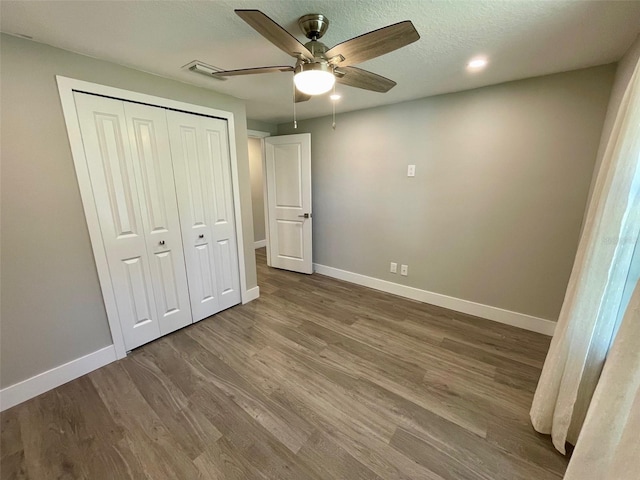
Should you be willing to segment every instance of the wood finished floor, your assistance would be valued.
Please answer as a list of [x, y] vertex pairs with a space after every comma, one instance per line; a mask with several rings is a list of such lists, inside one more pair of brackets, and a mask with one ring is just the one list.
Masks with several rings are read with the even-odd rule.
[[244, 306], [238, 306], [140, 348], [125, 358], [2, 413], [1, 446], [1, 479], [197, 479], [316, 479], [541, 480], [562, 478], [567, 461], [552, 448], [549, 438], [536, 434], [529, 425], [528, 410], [548, 345], [547, 337], [367, 289], [318, 275], [308, 276], [266, 268], [263, 249], [257, 253], [261, 298]]

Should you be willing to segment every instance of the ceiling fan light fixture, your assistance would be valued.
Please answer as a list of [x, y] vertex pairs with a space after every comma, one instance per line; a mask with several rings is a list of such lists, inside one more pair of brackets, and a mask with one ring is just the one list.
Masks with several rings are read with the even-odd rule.
[[335, 83], [335, 77], [329, 65], [325, 63], [316, 62], [314, 63], [304, 63], [297, 66], [295, 70], [294, 81], [296, 88], [301, 92], [308, 95], [319, 95], [327, 92], [332, 89]]
[[484, 57], [476, 57], [468, 62], [467, 67], [470, 70], [480, 70], [486, 67], [488, 63], [488, 60]]

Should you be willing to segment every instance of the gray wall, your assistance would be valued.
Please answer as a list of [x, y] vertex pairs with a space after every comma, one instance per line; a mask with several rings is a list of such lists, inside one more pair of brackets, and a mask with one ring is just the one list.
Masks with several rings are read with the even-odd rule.
[[[299, 122], [298, 132], [312, 133], [313, 212], [314, 216], [314, 262], [450, 296], [557, 321], [577, 246], [579, 233], [615, 69], [615, 64], [514, 82], [463, 92], [339, 115], [335, 132], [328, 117]], [[409, 265], [409, 277], [388, 273], [390, 261]], [[407, 164], [417, 164], [416, 178], [406, 177]], [[279, 134], [296, 133], [288, 124], [279, 126]]]
[[261, 241], [266, 239], [265, 229], [264, 198], [263, 173], [262, 152], [262, 141], [258, 138], [249, 138], [248, 142], [251, 185], [251, 191], [253, 214], [254, 241]]
[[273, 135], [277, 134], [278, 127], [277, 125], [269, 123], [251, 119], [247, 119], [247, 129], [252, 130], [263, 132], [267, 132]]
[[245, 241], [244, 247], [248, 288], [255, 286], [256, 281], [245, 108], [243, 101], [207, 90], [3, 34], [0, 49], [2, 157], [1, 192], [1, 329], [0, 386], [5, 387], [104, 347], [112, 343], [98, 280], [55, 80], [55, 74], [234, 112], [235, 117], [236, 141], [241, 189], [240, 193]]

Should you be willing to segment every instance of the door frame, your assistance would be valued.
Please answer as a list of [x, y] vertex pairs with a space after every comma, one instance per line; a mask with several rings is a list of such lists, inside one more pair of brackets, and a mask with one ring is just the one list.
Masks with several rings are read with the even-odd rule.
[[119, 360], [127, 355], [112, 283], [93, 194], [74, 98], [74, 91], [93, 94], [196, 114], [223, 119], [227, 121], [228, 130], [236, 235], [242, 304], [257, 298], [256, 292], [247, 290], [241, 208], [240, 207], [240, 189], [237, 159], [234, 114], [230, 112], [98, 84], [57, 75], [56, 80], [82, 201], [102, 293], [116, 356]]
[[259, 131], [255, 130], [248, 130], [246, 135], [250, 138], [256, 138], [260, 140], [261, 150], [262, 175], [263, 191], [263, 203], [265, 223], [265, 238], [267, 261], [267, 265], [270, 266], [271, 264], [269, 244], [269, 222], [268, 199], [266, 172], [266, 165], [265, 138], [272, 136], [270, 132]]

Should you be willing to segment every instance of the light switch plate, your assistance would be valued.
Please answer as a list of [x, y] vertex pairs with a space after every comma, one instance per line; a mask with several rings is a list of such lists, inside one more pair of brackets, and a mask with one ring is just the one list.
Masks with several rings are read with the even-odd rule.
[[410, 177], [415, 177], [416, 167], [415, 165], [408, 165], [407, 176]]
[[400, 272], [402, 276], [407, 276], [408, 274], [408, 265], [401, 265], [401, 269]]
[[390, 272], [395, 274], [396, 272], [397, 274], [397, 263], [393, 262], [391, 262], [390, 265]]

